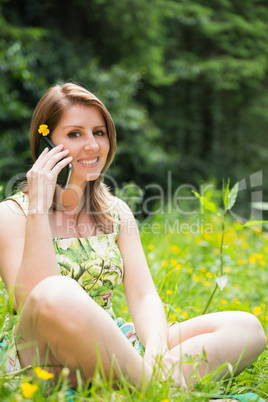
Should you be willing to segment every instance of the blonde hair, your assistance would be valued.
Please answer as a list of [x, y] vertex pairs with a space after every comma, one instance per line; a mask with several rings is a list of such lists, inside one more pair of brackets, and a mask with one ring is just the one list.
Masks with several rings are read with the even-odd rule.
[[30, 132], [31, 140], [31, 149], [34, 162], [37, 159], [40, 140], [40, 136], [38, 129], [40, 124], [47, 124], [51, 134], [57, 126], [63, 114], [70, 106], [78, 104], [88, 106], [94, 106], [98, 108], [102, 114], [105, 120], [110, 146], [106, 162], [100, 176], [94, 181], [88, 182], [84, 194], [84, 207], [91, 214], [93, 221], [96, 225], [101, 225], [103, 231], [107, 232], [111, 231], [111, 224], [115, 221], [108, 212], [109, 208], [108, 200], [112, 197], [107, 187], [103, 182], [103, 174], [108, 168], [112, 162], [116, 151], [116, 132], [113, 120], [110, 114], [102, 102], [96, 96], [80, 85], [72, 83], [66, 83], [62, 85], [56, 85], [50, 88], [43, 96], [38, 103], [32, 117]]

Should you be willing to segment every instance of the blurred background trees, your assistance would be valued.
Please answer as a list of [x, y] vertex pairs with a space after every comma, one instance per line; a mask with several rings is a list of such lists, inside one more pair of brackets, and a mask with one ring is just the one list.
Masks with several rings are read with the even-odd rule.
[[0, 140], [0, 184], [4, 185], [13, 175], [27, 171], [32, 162], [29, 147], [29, 127], [31, 115], [38, 100], [50, 85], [68, 80], [80, 83], [96, 94], [106, 105], [114, 118], [118, 135], [118, 153], [110, 172], [119, 185], [124, 182], [135, 181], [141, 188], [151, 183], [157, 183], [166, 188], [167, 172], [172, 171], [172, 184], [174, 188], [184, 183], [196, 185], [214, 178], [219, 182], [224, 178], [230, 177], [232, 181], [239, 180], [258, 170], [267, 168], [266, 136], [268, 121], [268, 93], [267, 82], [268, 60], [268, 5], [262, 0], [123, 0], [66, 0], [62, 2], [55, 0], [0, 0], [0, 117], [1, 121]]

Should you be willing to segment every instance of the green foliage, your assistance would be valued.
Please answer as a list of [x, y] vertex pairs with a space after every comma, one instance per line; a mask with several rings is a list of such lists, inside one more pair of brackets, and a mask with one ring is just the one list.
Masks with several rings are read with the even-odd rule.
[[[221, 231], [220, 236], [219, 255], [220, 259], [219, 264], [219, 271], [218, 275], [215, 279], [216, 284], [213, 291], [209, 298], [203, 313], [204, 314], [206, 313], [218, 288], [222, 291], [226, 286], [228, 282], [228, 278], [226, 274], [224, 274], [224, 258], [223, 253], [227, 252], [231, 258], [234, 258], [234, 249], [232, 245], [225, 245], [225, 236], [227, 231], [231, 229], [232, 226], [226, 227], [226, 213], [232, 209], [236, 201], [238, 195], [239, 187], [239, 183], [236, 183], [230, 191], [229, 184], [231, 180], [228, 180], [227, 184], [223, 183], [222, 190], [222, 195], [223, 211], [219, 214], [216, 204], [211, 202], [207, 197], [201, 196], [197, 193], [193, 191], [195, 195], [199, 200], [200, 204], [207, 210], [212, 212], [221, 218]], [[266, 221], [249, 221], [243, 224], [238, 223], [233, 223], [233, 230], [239, 230], [253, 226], [260, 225]]]
[[205, 209], [210, 211], [217, 215], [218, 213], [218, 209], [215, 203], [211, 202], [207, 197], [202, 196], [196, 192], [194, 191], [193, 190], [194, 195], [198, 198], [200, 203]]
[[236, 201], [239, 189], [239, 183], [236, 183], [232, 189], [231, 190], [230, 192], [229, 187], [229, 180], [225, 188], [223, 185], [224, 194], [223, 195], [223, 199], [224, 207], [225, 211], [231, 210], [234, 205]]
[[111, 171], [114, 179], [120, 183], [133, 180], [141, 186], [154, 182], [165, 186], [168, 171], [172, 169], [175, 186], [183, 182], [198, 184], [212, 175], [218, 179], [229, 176], [235, 181], [257, 169], [268, 167], [264, 147], [268, 117], [267, 76], [267, 8], [260, 2], [255, 0], [233, 2], [217, 0], [210, 1], [162, 0], [151, 2], [140, 0], [113, 2], [106, 0], [79, 1], [66, 0], [63, 7], [51, 0], [36, 2], [32, 0], [6, 0], [1, 2], [0, 17], [0, 61], [1, 67], [0, 88], [0, 181], [5, 182], [15, 174], [26, 171], [31, 163], [28, 141], [30, 117], [38, 99], [51, 84], [61, 81], [72, 80], [83, 84], [98, 95], [108, 106], [117, 126], [119, 144], [118, 157]]
[[[229, 310], [240, 310], [250, 312], [258, 316], [263, 325], [266, 332], [268, 328], [267, 313], [267, 291], [268, 279], [266, 267], [268, 262], [267, 255], [267, 244], [268, 238], [266, 233], [248, 228], [241, 231], [234, 230], [235, 222], [229, 217], [225, 215], [224, 249], [221, 256], [220, 251], [222, 240], [222, 218], [208, 210], [204, 209], [201, 203], [200, 208], [195, 215], [184, 216], [173, 210], [157, 215], [146, 222], [150, 224], [150, 231], [145, 223], [141, 225], [143, 244], [145, 248], [148, 261], [157, 287], [165, 306], [169, 321], [177, 321], [181, 322], [204, 312], [216, 283], [220, 291], [211, 298], [209, 308], [210, 312]], [[254, 364], [233, 380], [217, 384], [221, 387], [221, 392], [214, 393], [227, 393], [234, 394], [252, 391], [266, 399], [268, 394], [266, 368], [268, 355], [266, 350]], [[224, 198], [227, 206], [227, 200], [226, 193], [234, 195], [236, 191], [236, 185], [230, 189], [228, 185], [224, 187], [222, 205]], [[203, 394], [200, 400], [210, 400], [213, 391], [206, 398]], [[194, 393], [188, 396], [190, 400], [197, 400]], [[196, 389], [203, 390], [204, 382], [201, 381], [201, 388], [197, 385]], [[234, 253], [226, 253], [227, 248], [232, 249]], [[211, 377], [207, 382], [216, 385]]]

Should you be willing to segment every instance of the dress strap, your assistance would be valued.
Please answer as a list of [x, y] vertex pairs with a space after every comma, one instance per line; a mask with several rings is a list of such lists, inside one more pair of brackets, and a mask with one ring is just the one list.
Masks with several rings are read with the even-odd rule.
[[26, 217], [28, 213], [29, 202], [28, 197], [21, 191], [13, 195], [6, 198], [5, 200], [11, 200], [17, 203], [24, 213]]
[[117, 240], [119, 235], [120, 229], [120, 224], [121, 226], [120, 220], [120, 216], [119, 211], [115, 210], [114, 209], [111, 213], [113, 219], [116, 221], [113, 226], [114, 230], [114, 232], [116, 235], [116, 240]]

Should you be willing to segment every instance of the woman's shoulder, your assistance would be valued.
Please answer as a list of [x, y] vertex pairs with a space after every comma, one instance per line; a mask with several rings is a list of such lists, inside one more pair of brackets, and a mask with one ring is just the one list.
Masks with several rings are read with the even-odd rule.
[[120, 223], [120, 231], [119, 236], [120, 238], [125, 237], [126, 234], [128, 236], [127, 237], [133, 233], [133, 234], [137, 235], [138, 231], [138, 228], [136, 220], [130, 208], [125, 201], [117, 197], [114, 197], [113, 204], [113, 210], [117, 211], [119, 217]]
[[133, 217], [133, 214], [130, 209], [126, 202], [125, 202], [121, 199], [115, 196], [111, 196], [110, 203], [110, 209], [112, 212], [113, 213], [117, 213], [119, 216], [121, 221], [127, 219], [125, 218]]
[[0, 203], [0, 215], [8, 213], [8, 215], [10, 214], [23, 216], [27, 216], [28, 210], [28, 205], [29, 203], [28, 198], [26, 194], [21, 191], [9, 196], [4, 200]]
[[0, 203], [0, 225], [1, 229], [0, 234], [0, 247], [7, 247], [7, 246], [11, 240], [14, 240], [14, 237], [17, 238], [21, 237], [25, 231], [26, 224], [25, 213], [19, 204], [10, 199], [6, 199]]

